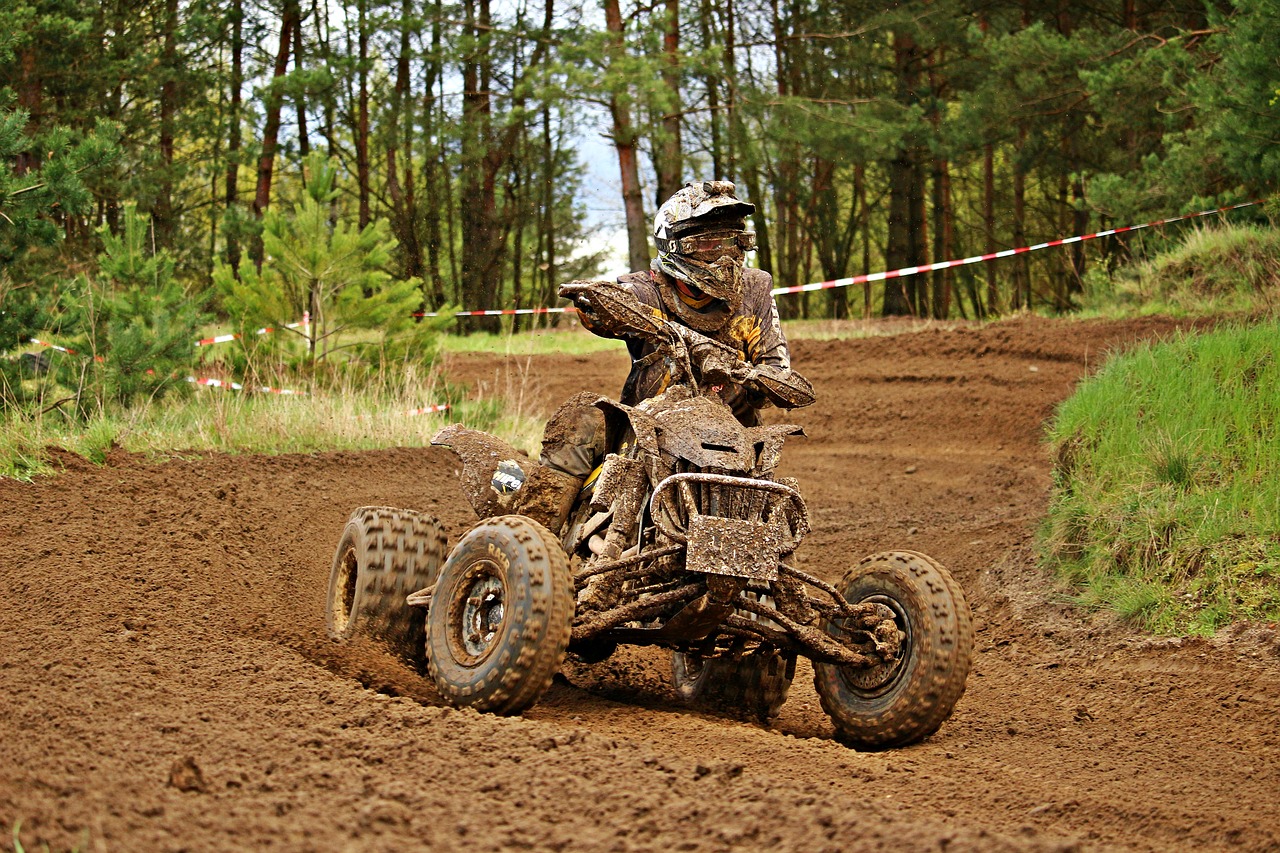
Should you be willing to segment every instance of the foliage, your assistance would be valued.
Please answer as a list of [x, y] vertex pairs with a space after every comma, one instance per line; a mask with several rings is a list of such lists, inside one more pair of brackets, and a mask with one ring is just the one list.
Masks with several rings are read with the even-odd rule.
[[429, 361], [434, 349], [429, 340], [439, 331], [439, 324], [415, 323], [413, 315], [422, 307], [419, 279], [394, 280], [386, 270], [397, 241], [390, 237], [388, 221], [379, 219], [362, 228], [351, 226], [339, 215], [334, 222], [335, 168], [318, 152], [307, 161], [307, 173], [300, 197], [290, 210], [274, 209], [265, 214], [262, 235], [265, 259], [260, 270], [248, 257], [234, 271], [226, 265], [218, 265], [213, 278], [224, 295], [224, 306], [245, 330], [266, 326], [279, 328], [309, 317], [304, 333], [311, 360], [321, 360], [336, 349], [341, 335], [359, 329], [375, 329], [383, 331], [383, 346], [392, 346], [391, 358], [407, 357], [416, 352]]
[[1077, 589], [1084, 603], [1113, 608], [1148, 629], [1163, 633], [1211, 633], [1230, 620], [1280, 618], [1280, 482], [1273, 474], [1280, 469], [1280, 367], [1275, 344], [1280, 337], [1280, 322], [1272, 321], [1249, 327], [1229, 327], [1145, 346], [1111, 360], [1059, 408], [1049, 437], [1056, 457], [1051, 508], [1042, 536], [1043, 558]]
[[99, 257], [100, 275], [81, 278], [81, 290], [70, 292], [64, 302], [67, 323], [83, 331], [73, 342], [75, 349], [90, 359], [86, 390], [91, 394], [78, 402], [83, 410], [92, 405], [98, 412], [110, 405], [128, 406], [143, 400], [156, 400], [173, 393], [186, 394], [190, 390], [187, 380], [193, 363], [196, 330], [202, 318], [199, 305], [173, 277], [174, 263], [166, 251], [150, 251], [149, 219], [130, 206], [123, 212], [121, 232], [118, 236], [105, 227], [99, 232], [105, 249]]
[[[0, 7], [0, 103], [0, 209], [16, 226], [0, 229], [0, 257], [64, 236], [57, 262], [93, 266], [100, 224], [118, 231], [126, 202], [151, 217], [156, 247], [168, 252], [185, 287], [209, 286], [219, 262], [235, 274], [259, 241], [304, 239], [297, 234], [257, 235], [274, 214], [293, 221], [297, 181], [281, 180], [321, 148], [335, 163], [336, 210], [352, 207], [353, 235], [382, 220], [395, 242], [383, 267], [399, 284], [416, 278], [429, 309], [553, 306], [558, 282], [595, 274], [600, 260], [584, 249], [594, 226], [616, 230], [621, 164], [636, 161], [629, 212], [642, 236], [665, 183], [696, 178], [730, 177], [759, 208], [757, 263], [787, 285], [992, 251], [1266, 195], [1276, 189], [1276, 0], [1126, 4], [1124, 9], [1001, 2], [982, 4], [920, 0], [892, 4], [746, 1], [650, 4], [617, 0], [615, 29], [606, 26], [598, 3], [496, 4], [367, 0], [341, 15], [331, 3], [147, 0], [115, 6], [81, 0], [23, 0]], [[1026, 304], [1071, 307], [1091, 266], [1113, 267], [1162, 248], [1153, 230], [1140, 240], [1097, 241], [879, 285], [867, 305], [942, 318], [960, 313], [977, 317]], [[779, 300], [786, 316], [843, 318], [857, 295], [836, 290]], [[588, 163], [585, 140], [601, 133], [615, 147], [604, 163]], [[7, 265], [19, 293], [41, 277], [37, 267]], [[297, 312], [258, 306], [276, 322], [298, 321]], [[102, 147], [113, 131], [119, 136], [112, 170]], [[494, 318], [473, 318], [464, 329], [497, 327]], [[238, 282], [277, 273], [257, 265]], [[93, 134], [104, 118], [116, 130]]]

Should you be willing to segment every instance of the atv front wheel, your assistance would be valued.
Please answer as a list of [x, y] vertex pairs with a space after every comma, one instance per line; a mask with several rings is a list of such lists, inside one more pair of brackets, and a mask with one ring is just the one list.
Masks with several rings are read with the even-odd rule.
[[752, 716], [764, 723], [776, 717], [785, 701], [794, 675], [795, 657], [785, 658], [776, 652], [747, 655], [736, 661], [730, 658], [706, 658], [696, 654], [673, 653], [673, 678], [676, 694], [683, 701]]
[[504, 714], [517, 714], [538, 700], [548, 689], [566, 654], [575, 611], [575, 591], [567, 557], [555, 535], [530, 518], [515, 515], [492, 518], [477, 525], [456, 545], [443, 568], [431, 600], [427, 623], [427, 644], [430, 671], [443, 698], [454, 705]]
[[386, 507], [360, 507], [353, 512], [344, 529], [332, 565], [327, 593], [326, 620], [329, 635], [340, 642], [362, 635], [381, 641], [400, 657], [421, 670], [424, 663], [424, 641], [425, 621], [419, 612], [405, 603], [406, 596], [435, 582], [445, 555], [446, 541], [437, 519], [411, 510]]
[[[836, 725], [839, 738], [855, 747], [873, 749], [901, 746], [920, 741], [934, 733], [950, 715], [966, 686], [973, 641], [970, 611], [960, 587], [945, 568], [927, 556], [915, 552], [899, 551], [870, 555], [846, 574], [839, 588], [849, 603], [879, 603], [892, 611], [902, 639], [897, 658], [873, 668], [863, 668], [815, 662], [815, 684], [823, 707]], [[831, 635], [842, 639], [848, 635], [827, 621], [821, 627]]]

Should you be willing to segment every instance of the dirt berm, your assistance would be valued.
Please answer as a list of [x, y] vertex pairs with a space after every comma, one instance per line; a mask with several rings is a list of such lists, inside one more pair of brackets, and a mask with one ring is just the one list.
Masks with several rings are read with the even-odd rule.
[[[596, 667], [569, 664], [544, 701], [517, 719], [440, 708], [430, 684], [374, 647], [337, 647], [323, 633], [323, 598], [333, 547], [351, 509], [368, 503], [410, 507], [438, 514], [453, 541], [472, 522], [447, 451], [427, 448], [274, 457], [189, 456], [160, 463], [120, 453], [98, 468], [64, 454], [61, 475], [31, 484], [0, 480], [0, 848], [12, 848], [15, 821], [27, 851], [409, 850], [1268, 850], [1280, 845], [1280, 641], [1263, 625], [1211, 640], [1154, 640], [1070, 607], [1033, 563], [1033, 537], [1048, 495], [1049, 458], [1042, 444], [1044, 419], [1109, 349], [1174, 330], [1171, 321], [1070, 322], [1026, 318], [978, 329], [932, 330], [863, 340], [795, 343], [794, 360], [819, 391], [819, 403], [791, 415], [809, 434], [790, 443], [782, 472], [799, 478], [815, 526], [800, 555], [804, 566], [832, 580], [862, 554], [895, 547], [924, 551], [948, 564], [967, 591], [978, 623], [974, 670], [955, 714], [936, 736], [914, 748], [858, 753], [835, 743], [803, 664], [782, 716], [769, 728], [683, 709], [671, 697], [664, 654], [629, 652]], [[453, 378], [482, 386], [524, 385], [525, 403], [546, 411], [578, 389], [615, 394], [627, 368], [621, 351], [585, 356], [547, 356], [504, 363], [492, 357], [453, 357]]]

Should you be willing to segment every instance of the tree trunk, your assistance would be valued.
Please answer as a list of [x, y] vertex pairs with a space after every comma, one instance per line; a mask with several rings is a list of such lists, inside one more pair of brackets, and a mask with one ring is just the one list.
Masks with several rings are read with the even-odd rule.
[[662, 132], [656, 160], [658, 204], [662, 203], [683, 186], [683, 173], [681, 131], [681, 77], [679, 53], [679, 0], [665, 0], [665, 13], [663, 47], [664, 61], [662, 74], [667, 94], [671, 101], [661, 121]]
[[740, 119], [737, 107], [737, 78], [735, 20], [735, 9], [734, 0], [723, 0], [725, 45], [724, 52], [724, 75], [726, 80], [728, 101], [726, 105], [726, 132], [724, 175], [728, 180], [737, 181], [736, 147], [735, 143], [740, 133], [738, 126]]
[[358, 204], [358, 225], [362, 230], [371, 222], [370, 201], [370, 165], [369, 142], [370, 133], [368, 76], [369, 72], [368, 47], [369, 43], [368, 0], [358, 0], [357, 28], [358, 61], [357, 72], [358, 86], [355, 137]]
[[[304, 161], [311, 151], [306, 110], [307, 104], [307, 98], [305, 93], [299, 93], [295, 98], [295, 106], [297, 118], [299, 149], [299, 155]], [[303, 20], [300, 14], [299, 24], [294, 31], [294, 53], [293, 62], [295, 71], [301, 72], [303, 65]]]
[[164, 32], [161, 62], [162, 70], [159, 110], [159, 136], [158, 145], [162, 163], [160, 179], [155, 202], [152, 211], [153, 234], [157, 247], [165, 249], [172, 247], [176, 225], [173, 201], [175, 135], [175, 122], [178, 106], [177, 76], [179, 71], [177, 52], [178, 6], [177, 0], [165, 0]]
[[[798, 244], [799, 208], [797, 189], [799, 170], [796, 160], [800, 155], [797, 145], [789, 141], [780, 141], [776, 146], [776, 160], [774, 186], [774, 201], [777, 238], [773, 247], [773, 273], [783, 286], [797, 285], [800, 257]], [[785, 31], [777, 0], [770, 3], [775, 63], [777, 71], [777, 94], [781, 100], [799, 91], [798, 71], [789, 51], [791, 43]], [[802, 300], [799, 294], [791, 294], [777, 301], [779, 311], [784, 320], [802, 314]]]
[[[297, 26], [300, 14], [297, 0], [285, 0], [281, 21], [277, 53], [273, 69], [272, 80], [267, 89], [264, 111], [265, 116], [262, 147], [257, 172], [257, 182], [253, 207], [254, 215], [259, 219], [269, 207], [275, 157], [278, 145], [283, 97], [279, 82], [287, 72], [293, 29]], [[258, 265], [262, 262], [259, 254]]]
[[[953, 218], [951, 204], [950, 163], [945, 159], [939, 158], [934, 161], [933, 179], [934, 263], [953, 258]], [[933, 271], [932, 316], [936, 319], [947, 319], [950, 313], [952, 297], [952, 272], [949, 268]]]
[[[28, 45], [19, 52], [19, 61], [20, 77], [17, 87], [17, 106], [27, 112], [29, 118], [23, 132], [30, 137], [39, 131], [42, 116], [43, 84], [39, 74], [37, 48]], [[25, 151], [17, 153], [13, 169], [15, 175], [22, 175], [39, 166], [39, 156]]]
[[[1084, 235], [1089, 229], [1089, 211], [1086, 205], [1084, 180], [1081, 172], [1076, 171], [1072, 180], [1073, 235]], [[1085, 243], [1081, 241], [1071, 245], [1072, 268], [1074, 275], [1068, 291], [1073, 297], [1082, 296], [1084, 292], [1083, 282], [1087, 269]]]
[[[490, 49], [489, 0], [465, 0], [465, 28], [471, 39], [472, 52], [463, 57], [463, 100], [460, 192], [462, 239], [462, 295], [469, 310], [492, 309], [496, 285], [493, 275], [496, 270], [496, 196], [495, 177], [486, 167], [492, 143], [491, 134], [492, 107], [489, 83], [492, 75]], [[475, 325], [495, 332], [499, 326], [493, 318], [483, 317]]]
[[[870, 213], [867, 201], [867, 186], [865, 165], [860, 163], [855, 168], [855, 177], [854, 194], [859, 211], [858, 220], [858, 229], [861, 235], [862, 245], [861, 274], [865, 275], [870, 274], [870, 252], [871, 248], [870, 225]], [[872, 315], [872, 286], [870, 281], [864, 281], [863, 286], [863, 319], [869, 319]]]
[[[839, 224], [839, 197], [835, 183], [835, 164], [828, 159], [814, 156], [813, 164], [812, 200], [809, 207], [812, 218], [812, 240], [818, 259], [823, 280], [828, 281], [843, 277], [847, 256], [842, 247], [842, 230]], [[829, 315], [835, 319], [843, 319], [847, 314], [847, 294], [845, 288], [833, 288], [826, 291]]]
[[[888, 164], [890, 200], [885, 266], [890, 270], [924, 264], [926, 253], [924, 207], [923, 151], [919, 141], [908, 136], [895, 156]], [[894, 33], [893, 42], [898, 103], [905, 107], [914, 106], [919, 100], [920, 57], [919, 50], [911, 36], [904, 33]], [[925, 287], [921, 276], [888, 278], [885, 283], [883, 312], [885, 316], [918, 315], [922, 312]]]
[[540, 237], [543, 247], [541, 252], [542, 264], [545, 270], [544, 279], [544, 294], [543, 305], [549, 307], [554, 305], [558, 280], [556, 245], [556, 219], [554, 211], [555, 199], [554, 189], [556, 176], [555, 151], [551, 129], [551, 119], [550, 108], [545, 103], [542, 110], [543, 150], [543, 175], [541, 199], [542, 219], [540, 230]]
[[[618, 158], [628, 240], [629, 265], [632, 271], [648, 269], [650, 260], [647, 224], [645, 218], [639, 172], [636, 140], [637, 134], [632, 124], [629, 93], [620, 85], [611, 95], [610, 108], [613, 125], [613, 140]], [[610, 65], [620, 61], [625, 50], [623, 39], [623, 24], [618, 0], [605, 0], [606, 26], [610, 35]]]
[[[1025, 173], [1020, 156], [1025, 139], [1025, 128], [1019, 126], [1017, 144], [1014, 158], [1013, 181], [1013, 237], [1014, 248], [1026, 247], [1025, 212]], [[1025, 253], [1014, 255], [1013, 262], [1013, 292], [1010, 306], [1014, 309], [1031, 308], [1031, 288], [1029, 267]]]
[[[712, 165], [712, 173], [710, 177], [715, 180], [726, 180], [725, 166], [722, 145], [722, 123], [720, 99], [720, 76], [709, 68], [702, 78], [707, 92], [708, 104], [708, 125], [710, 136], [710, 153]], [[714, 20], [714, 12], [711, 0], [701, 0], [699, 19], [702, 44], [708, 48], [712, 43], [712, 24]]]
[[[935, 263], [947, 260], [953, 257], [950, 162], [943, 155], [933, 158], [932, 179], [933, 247], [932, 259]], [[937, 47], [928, 57], [930, 88], [933, 96], [931, 100], [930, 119], [937, 137], [941, 139], [941, 111], [936, 105], [943, 104], [947, 95], [947, 81], [938, 70], [939, 64], [945, 63], [945, 48]], [[951, 269], [935, 270], [932, 274], [932, 291], [931, 316], [937, 319], [947, 319], [951, 308], [953, 275]]]
[[[440, 308], [447, 300], [441, 268], [441, 214], [450, 207], [442, 200], [439, 185], [444, 153], [437, 115], [438, 106], [435, 88], [442, 75], [441, 45], [443, 14], [443, 0], [437, 0], [432, 21], [431, 53], [426, 69], [426, 79], [424, 84], [423, 123], [424, 135], [429, 144], [434, 143], [438, 156], [425, 156], [423, 169], [426, 221], [425, 225], [426, 263], [424, 289], [429, 295], [431, 308]], [[411, 161], [406, 163], [406, 171], [412, 168]], [[449, 238], [452, 245], [452, 229], [449, 228]]]
[[[396, 71], [387, 147], [387, 188], [392, 206], [393, 231], [398, 241], [403, 278], [423, 277], [422, 251], [416, 227], [417, 212], [413, 194], [413, 169], [411, 133], [413, 111], [412, 107], [410, 69], [412, 3], [408, 0], [402, 0], [399, 47], [396, 63]], [[405, 163], [405, 183], [402, 188], [399, 176], [398, 159], [402, 147]]]
[[[231, 27], [231, 54], [230, 107], [228, 119], [228, 140], [224, 200], [228, 215], [239, 206], [238, 176], [241, 154], [241, 140], [243, 72], [243, 52], [244, 48], [243, 29], [244, 16], [242, 0], [233, 0], [229, 16]], [[225, 260], [237, 280], [240, 257], [239, 235], [234, 224], [226, 233]]]
[[[983, 219], [986, 254], [993, 254], [998, 250], [995, 235], [994, 195], [994, 147], [989, 142], [984, 148], [983, 175], [984, 182], [983, 195]], [[987, 292], [985, 312], [991, 314], [999, 314], [1000, 305], [996, 262], [992, 261], [984, 262]]]

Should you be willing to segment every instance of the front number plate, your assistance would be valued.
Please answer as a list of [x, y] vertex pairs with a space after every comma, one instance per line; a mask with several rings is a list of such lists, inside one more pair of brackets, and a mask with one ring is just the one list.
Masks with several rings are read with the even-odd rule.
[[752, 520], [729, 519], [712, 516], [694, 515], [688, 526], [687, 569], [691, 571], [772, 581], [778, 578], [779, 531], [767, 524]]

